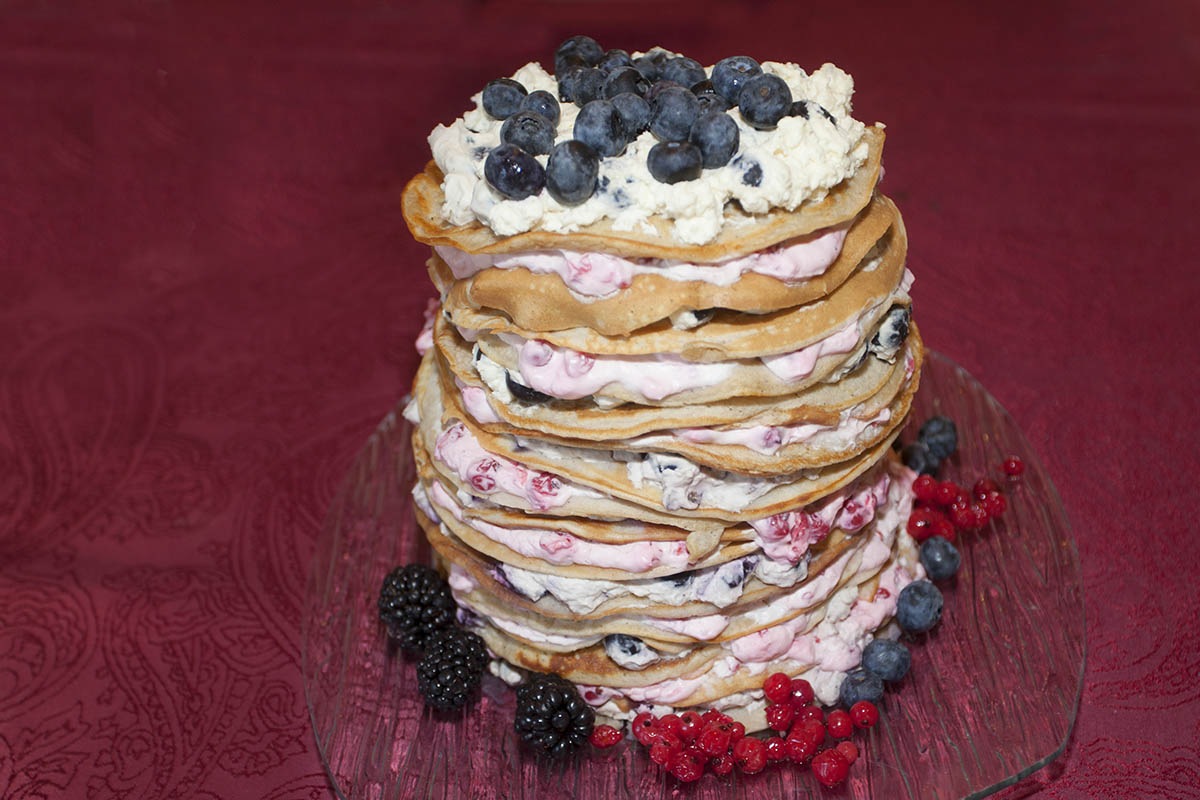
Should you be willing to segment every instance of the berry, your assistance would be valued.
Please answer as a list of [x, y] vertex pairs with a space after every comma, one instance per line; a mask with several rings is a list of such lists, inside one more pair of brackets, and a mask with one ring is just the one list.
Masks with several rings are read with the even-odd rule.
[[726, 752], [729, 748], [731, 743], [731, 723], [713, 721], [708, 723], [697, 738], [696, 743], [699, 749], [711, 756], [716, 756]]
[[940, 505], [945, 506], [950, 506], [960, 494], [960, 488], [951, 481], [947, 480], [939, 483], [935, 492], [935, 502]]
[[664, 91], [668, 89], [687, 89], [674, 81], [666, 80], [656, 80], [645, 93], [644, 98], [651, 103]]
[[650, 52], [633, 60], [633, 66], [651, 82], [660, 80], [662, 76], [662, 69], [671, 54], [657, 48]]
[[626, 138], [621, 118], [613, 104], [606, 100], [594, 100], [585, 104], [575, 119], [573, 131], [574, 138], [592, 148], [599, 157], [616, 156], [623, 152], [628, 142]]
[[933, 521], [937, 510], [925, 507], [913, 509], [907, 522], [906, 529], [910, 536], [917, 542], [921, 542], [933, 535]]
[[741, 739], [734, 744], [732, 751], [733, 758], [740, 770], [746, 774], [755, 774], [764, 768], [768, 758], [766, 745], [758, 739], [751, 737]]
[[795, 709], [789, 704], [777, 704], [766, 707], [766, 716], [768, 727], [777, 731], [787, 731], [790, 727], [795, 717]]
[[505, 119], [519, 111], [522, 103], [527, 94], [525, 87], [518, 82], [509, 78], [501, 78], [489, 82], [485, 87], [482, 93], [482, 102], [484, 109], [488, 115], [495, 119]]
[[847, 673], [839, 691], [839, 702], [843, 707], [850, 708], [860, 701], [879, 702], [883, 697], [883, 684], [881, 679], [876, 675], [863, 669], [858, 669]]
[[682, 87], [668, 86], [647, 97], [651, 105], [649, 129], [659, 141], [672, 142], [682, 142], [687, 140], [690, 132], [699, 115], [699, 103], [694, 94]]
[[620, 49], [609, 49], [603, 55], [595, 64], [596, 67], [608, 73], [622, 67], [633, 67], [633, 61], [630, 55], [626, 50]]
[[560, 118], [560, 106], [558, 101], [551, 93], [544, 90], [537, 90], [526, 95], [520, 105], [519, 111], [529, 111], [539, 114], [549, 120], [552, 126], [557, 126]]
[[[551, 152], [545, 171], [546, 189], [555, 200], [564, 205], [577, 205], [591, 197], [596, 188], [599, 169], [599, 158], [591, 147], [577, 139], [558, 143]], [[549, 401], [548, 396], [527, 387], [520, 387], [525, 391], [513, 391], [511, 380], [508, 387], [519, 400], [539, 403]], [[529, 399], [535, 394], [542, 399]]]
[[648, 128], [650, 116], [650, 105], [644, 98], [632, 93], [627, 92], [615, 95], [610, 101], [620, 117], [622, 129], [627, 140], [632, 141]]
[[508, 118], [501, 127], [500, 136], [502, 143], [511, 144], [532, 155], [542, 155], [550, 153], [555, 137], [555, 129], [550, 120], [540, 114], [530, 111], [518, 111]]
[[621, 732], [613, 726], [605, 725], [597, 725], [593, 730], [590, 737], [590, 741], [592, 745], [600, 749], [606, 749], [616, 745], [621, 740], [622, 736]]
[[733, 104], [738, 102], [741, 90], [747, 81], [754, 76], [761, 74], [762, 70], [758, 62], [747, 56], [733, 56], [721, 60], [713, 67], [711, 79], [715, 92], [725, 99], [728, 103]]
[[850, 710], [850, 715], [856, 727], [864, 729], [870, 728], [878, 722], [879, 716], [879, 710], [873, 702], [865, 701], [860, 701], [852, 706]]
[[490, 150], [484, 165], [485, 178], [492, 187], [509, 199], [520, 200], [539, 193], [544, 188], [546, 180], [544, 168], [533, 156], [510, 144], [502, 144]]
[[[926, 580], [911, 582], [900, 593], [897, 604], [896, 619], [901, 628], [910, 633], [923, 633], [933, 628], [940, 619], [944, 602], [941, 592], [933, 584]], [[860, 699], [877, 699], [875, 698], [861, 697]]]
[[[551, 397], [516, 381], [512, 377], [506, 369], [505, 374], [507, 387], [510, 393], [518, 400], [522, 402], [538, 404], [548, 402]], [[549, 189], [550, 187], [549, 172], [547, 172], [547, 183]], [[554, 195], [553, 189], [550, 194]]]
[[689, 140], [701, 150], [703, 168], [713, 168], [724, 166], [738, 149], [740, 137], [738, 126], [728, 114], [721, 112], [710, 112], [699, 117], [694, 124], [689, 135]]
[[652, 176], [660, 182], [670, 184], [693, 180], [700, 177], [702, 170], [702, 154], [699, 148], [689, 142], [660, 142], [652, 147], [647, 157], [647, 166]]
[[712, 91], [703, 91], [697, 92], [693, 91], [699, 104], [701, 117], [707, 113], [718, 112], [724, 112], [728, 110], [730, 106], [721, 96]]
[[813, 702], [815, 695], [811, 685], [807, 680], [799, 678], [793, 678], [790, 686], [791, 690], [790, 703], [795, 709], [799, 709]]
[[1001, 516], [1005, 511], [1007, 507], [1007, 502], [1005, 497], [998, 492], [991, 492], [981, 501], [981, 505], [989, 518], [995, 518]]
[[651, 83], [640, 73], [631, 66], [617, 68], [610, 72], [603, 86], [602, 96], [607, 99], [611, 99], [619, 94], [630, 93], [640, 96], [644, 95]]
[[674, 81], [685, 87], [690, 87], [705, 80], [707, 76], [702, 66], [695, 60], [682, 56], [678, 56], [667, 61], [662, 68], [662, 78]]
[[901, 460], [908, 468], [922, 475], [936, 475], [940, 467], [940, 461], [933, 456], [925, 445], [918, 441], [904, 446], [901, 450]]
[[788, 112], [788, 116], [794, 116], [806, 119], [810, 119], [810, 106], [814, 108], [826, 119], [831, 123], [836, 124], [836, 118], [826, 109], [818, 104], [808, 100], [796, 100], [792, 105]]
[[828, 749], [816, 755], [812, 762], [812, 770], [818, 781], [826, 787], [833, 787], [843, 782], [848, 777], [850, 765], [844, 755], [836, 749]]
[[766, 757], [769, 762], [778, 762], [783, 760], [788, 757], [786, 746], [786, 742], [782, 737], [774, 736], [766, 739], [764, 745]]
[[906, 306], [895, 305], [891, 307], [868, 344], [868, 351], [886, 361], [893, 361], [897, 352], [907, 339], [910, 327], [910, 309]]
[[838, 743], [834, 748], [844, 756], [849, 764], [853, 764], [857, 759], [859, 755], [859, 748], [851, 741], [846, 740]]
[[730, 722], [732, 719], [717, 709], [709, 709], [701, 713], [701, 719], [705, 725], [712, 723]]
[[764, 694], [767, 700], [772, 704], [783, 703], [789, 699], [791, 694], [791, 679], [785, 673], [779, 672], [771, 675], [764, 681], [763, 688]]
[[924, 422], [918, 432], [918, 441], [924, 443], [936, 459], [943, 460], [956, 452], [957, 448], [957, 432], [953, 421], [944, 416], [934, 416]]
[[672, 775], [682, 782], [692, 782], [698, 780], [703, 775], [704, 759], [698, 752], [690, 749], [683, 749], [673, 754], [670, 763], [669, 769]]
[[604, 98], [604, 89], [607, 78], [606, 74], [599, 69], [591, 68], [573, 71], [568, 78], [569, 100], [581, 108], [594, 101]]
[[753, 127], [760, 130], [773, 129], [793, 104], [790, 90], [786, 83], [776, 75], [760, 74], [747, 80], [738, 97], [738, 105], [742, 118]]
[[681, 726], [681, 721], [680, 717], [674, 714], [667, 714], [658, 718], [656, 722], [656, 727], [673, 735], [678, 737]]
[[818, 748], [818, 744], [805, 737], [789, 737], [786, 741], [786, 747], [787, 757], [796, 764], [804, 764], [811, 760]]
[[731, 773], [733, 770], [735, 762], [733, 756], [728, 753], [722, 753], [711, 758], [710, 765], [713, 773], [718, 776], [725, 776]]
[[841, 709], [837, 709], [830, 712], [828, 720], [828, 729], [829, 735], [836, 739], [847, 739], [853, 734], [853, 722], [848, 712]]
[[1025, 469], [1024, 462], [1017, 456], [1013, 455], [1006, 458], [1001, 467], [1003, 472], [1009, 476], [1018, 476], [1024, 473]]
[[812, 704], [805, 707], [798, 712], [797, 719], [804, 721], [813, 720], [824, 723], [824, 712], [819, 706]]
[[555, 757], [566, 755], [588, 741], [594, 726], [594, 712], [582, 699], [574, 685], [556, 675], [541, 675], [518, 687], [514, 727], [523, 741], [549, 755]]
[[643, 745], [648, 745], [650, 742], [650, 734], [656, 727], [656, 723], [654, 715], [649, 712], [642, 712], [636, 715], [631, 725], [631, 730], [636, 740]]
[[796, 723], [787, 738], [792, 739], [802, 739], [811, 743], [815, 748], [820, 746], [825, 741], [826, 735], [826, 729], [824, 725], [821, 721], [810, 719], [806, 719]]
[[935, 497], [938, 486], [938, 480], [931, 475], [927, 474], [922, 474], [915, 479], [912, 486], [914, 494], [917, 500], [928, 503], [935, 502]]
[[555, 75], [561, 75], [563, 71], [562, 64], [571, 60], [575, 60], [590, 66], [597, 64], [606, 53], [603, 49], [593, 38], [583, 35], [577, 35], [564, 40], [555, 51]]
[[682, 744], [677, 741], [672, 743], [662, 742], [655, 742], [649, 746], [649, 756], [652, 762], [664, 767], [668, 767], [675, 753], [682, 749]]
[[973, 485], [971, 491], [970, 498], [978, 502], [982, 502], [989, 494], [999, 492], [1000, 488], [995, 481], [989, 478], [982, 478]]
[[381, 621], [386, 625], [389, 638], [407, 650], [421, 650], [430, 635], [453, 624], [458, 611], [446, 581], [432, 568], [419, 564], [410, 564], [392, 570], [383, 581], [377, 605]]
[[461, 707], [479, 684], [488, 659], [486, 648], [481, 638], [474, 633], [458, 628], [447, 628], [430, 636], [426, 643], [426, 652], [417, 665], [418, 689], [427, 705], [439, 709], [448, 710]]
[[685, 742], [693, 742], [702, 730], [705, 724], [700, 714], [697, 712], [689, 710], [680, 715], [680, 726], [678, 734], [681, 740]]
[[[911, 662], [911, 655], [908, 649], [899, 642], [886, 639], [874, 639], [864, 648], [862, 658], [862, 669], [877, 676], [883, 681], [892, 682], [900, 681], [908, 672]], [[923, 553], [926, 548], [922, 547], [922, 561], [924, 561]]]
[[951, 521], [942, 512], [936, 511], [931, 525], [932, 535], [941, 537], [953, 543], [956, 539], [957, 534], [956, 529]]
[[934, 581], [946, 580], [954, 576], [960, 567], [961, 563], [961, 556], [953, 544], [941, 537], [933, 537], [924, 542], [920, 548], [920, 560], [929, 578]]

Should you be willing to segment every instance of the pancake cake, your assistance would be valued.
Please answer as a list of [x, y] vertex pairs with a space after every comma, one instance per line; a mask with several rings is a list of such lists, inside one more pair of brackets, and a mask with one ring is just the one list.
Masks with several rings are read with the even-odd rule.
[[629, 720], [642, 711], [720, 710], [753, 731], [766, 727], [763, 678], [781, 672], [808, 680], [820, 702], [831, 704], [865, 648], [892, 621], [901, 589], [925, 575], [906, 525], [913, 503], [913, 474], [892, 450], [919, 383], [923, 349], [911, 312], [906, 232], [897, 207], [878, 191], [885, 131], [851, 118], [852, 78], [829, 63], [810, 73], [795, 65], [734, 57], [707, 68], [669, 51], [604, 53], [587, 37], [572, 37], [557, 51], [554, 76], [532, 62], [473, 96], [474, 108], [429, 136], [434, 160], [404, 190], [402, 210], [414, 237], [431, 247], [427, 270], [441, 297], [417, 343], [423, 356], [405, 416], [413, 423], [417, 515], [466, 624], [486, 642], [494, 673], [514, 684], [531, 673], [554, 673], [573, 683], [602, 720]]

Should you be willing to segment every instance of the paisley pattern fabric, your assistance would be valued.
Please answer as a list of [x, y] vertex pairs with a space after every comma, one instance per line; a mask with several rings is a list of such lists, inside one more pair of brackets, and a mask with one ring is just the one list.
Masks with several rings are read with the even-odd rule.
[[1022, 11], [1006, 3], [879, 6], [867, 26], [851, 7], [753, 3], [719, 21], [643, 3], [500, 4], [444, 0], [438, 3], [296, 4], [117, 4], [104, 16], [71, 4], [7, 3], [0, 7], [0, 615], [0, 798], [332, 798], [308, 725], [302, 684], [300, 622], [306, 566], [322, 517], [359, 445], [408, 387], [427, 296], [423, 249], [408, 237], [399, 214], [398, 186], [428, 160], [427, 131], [459, 114], [482, 85], [583, 30], [617, 46], [669, 45], [710, 61], [735, 52], [796, 59], [809, 68], [834, 59], [858, 78], [857, 116], [889, 123], [887, 189], [906, 208], [924, 339], [971, 370], [1020, 421], [1054, 477], [1075, 527], [1087, 591], [1088, 668], [1078, 725], [1066, 755], [1007, 794], [1051, 798], [1196, 797], [1200, 779], [1200, 615], [1196, 399], [1200, 394], [1192, 321], [1198, 301], [1193, 210], [1199, 204], [1200, 62], [1194, 6], [1160, 2], [1150, 14], [1120, 2], [1071, 2]]

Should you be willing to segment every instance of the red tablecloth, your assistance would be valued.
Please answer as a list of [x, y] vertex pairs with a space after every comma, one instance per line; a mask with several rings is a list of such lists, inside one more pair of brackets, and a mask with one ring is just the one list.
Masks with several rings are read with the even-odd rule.
[[300, 672], [300, 615], [306, 566], [323, 515], [356, 449], [403, 392], [416, 364], [412, 341], [429, 295], [422, 253], [400, 220], [396, 188], [428, 159], [427, 131], [464, 111], [468, 94], [579, 31], [628, 50], [663, 43], [708, 63], [736, 52], [816, 66], [831, 59], [857, 78], [856, 117], [888, 123], [886, 189], [906, 214], [918, 317], [927, 342], [969, 368], [1017, 418], [1046, 462], [1073, 521], [1086, 585], [1089, 660], [1082, 709], [1068, 755], [1017, 791], [1045, 797], [1195, 797], [1200, 785], [1200, 613], [1196, 410], [1200, 391], [1196, 214], [1200, 204], [1200, 15], [1194, 3], [1056, 2], [1027, 11], [1011, 3], [878, 4], [877, 8], [758, 2], [712, 10], [699, 3], [440, 3], [132, 4], [99, 17], [80, 4], [6, 2], [0, 9], [0, 797], [324, 798], [330, 795], [307, 722]]

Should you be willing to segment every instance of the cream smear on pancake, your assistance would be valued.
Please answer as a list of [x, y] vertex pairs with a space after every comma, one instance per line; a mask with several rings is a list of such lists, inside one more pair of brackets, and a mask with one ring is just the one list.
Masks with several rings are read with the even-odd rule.
[[615, 255], [559, 250], [497, 255], [467, 253], [447, 246], [435, 246], [435, 251], [448, 265], [456, 279], [465, 279], [487, 268], [508, 269], [522, 268], [536, 274], [557, 274], [573, 293], [589, 299], [609, 297], [630, 286], [634, 277], [640, 275], [654, 275], [678, 282], [696, 281], [729, 287], [750, 271], [790, 283], [799, 282], [823, 274], [840, 254], [850, 223], [844, 224], [819, 231], [800, 240], [715, 264], [698, 264], [658, 259], [629, 260]]
[[[435, 162], [444, 174], [442, 188], [445, 199], [441, 212], [452, 226], [480, 221], [498, 235], [507, 236], [535, 229], [566, 233], [605, 219], [618, 231], [643, 229], [651, 216], [674, 220], [673, 233], [680, 242], [700, 245], [715, 238], [725, 223], [725, 205], [734, 200], [749, 214], [761, 214], [777, 208], [791, 211], [824, 198], [831, 189], [853, 175], [868, 157], [864, 124], [850, 117], [853, 78], [835, 66], [827, 63], [810, 75], [793, 63], [764, 62], [761, 69], [786, 81], [793, 96], [820, 104], [836, 118], [836, 124], [819, 114], [783, 118], [773, 130], [756, 130], [734, 114], [730, 115], [739, 128], [740, 147], [728, 165], [704, 171], [700, 178], [671, 185], [653, 179], [646, 164], [648, 152], [658, 142], [649, 131], [642, 134], [620, 155], [600, 160], [597, 192], [577, 206], [563, 206], [544, 191], [519, 201], [506, 199], [488, 185], [482, 172], [487, 151], [500, 144], [501, 123], [484, 112], [481, 92], [471, 97], [476, 106], [450, 125], [438, 125], [428, 137]], [[557, 81], [536, 63], [527, 64], [511, 76], [529, 91], [544, 90], [558, 95]], [[571, 140], [578, 106], [563, 103], [555, 141]], [[548, 156], [538, 155], [537, 159], [544, 167]]]

